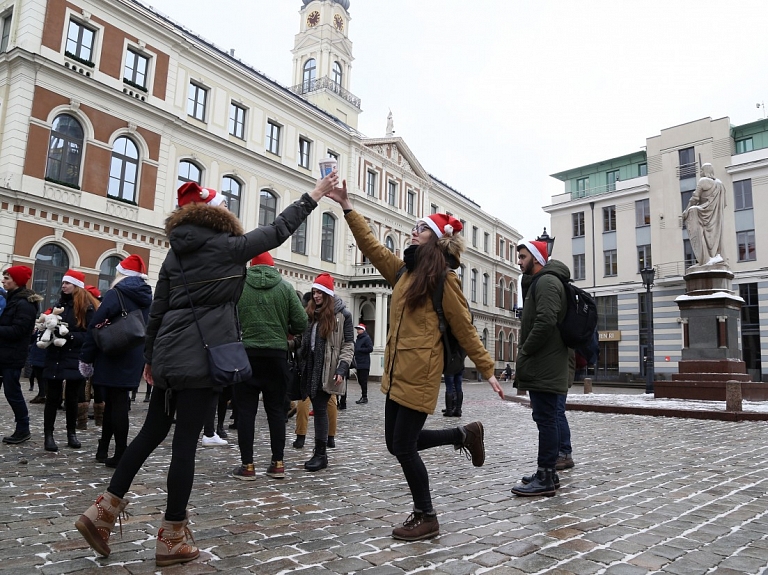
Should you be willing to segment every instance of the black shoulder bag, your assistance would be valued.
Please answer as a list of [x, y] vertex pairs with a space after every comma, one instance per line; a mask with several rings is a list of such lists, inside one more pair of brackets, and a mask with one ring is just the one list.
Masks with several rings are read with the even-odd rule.
[[186, 293], [188, 297], [192, 313], [204, 347], [208, 355], [210, 376], [215, 384], [223, 387], [246, 381], [252, 377], [252, 368], [241, 338], [241, 329], [236, 307], [235, 315], [238, 337], [238, 341], [210, 347], [206, 342], [195, 312], [193, 301], [189, 292], [181, 260], [177, 256]]
[[120, 314], [111, 319], [106, 319], [102, 322], [94, 326], [91, 333], [98, 348], [105, 354], [114, 354], [126, 351], [144, 343], [146, 331], [146, 327], [142, 310], [138, 309], [131, 312], [127, 312], [123, 298], [118, 288], [113, 288], [118, 298], [121, 309]]

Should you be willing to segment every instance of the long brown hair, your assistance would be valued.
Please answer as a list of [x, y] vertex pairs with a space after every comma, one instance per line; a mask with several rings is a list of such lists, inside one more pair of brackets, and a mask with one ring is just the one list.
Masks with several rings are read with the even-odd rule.
[[[334, 306], [334, 297], [327, 294], [319, 290], [314, 290], [323, 295], [323, 304], [318, 308], [313, 295], [310, 299], [306, 307], [306, 311], [310, 322], [317, 321], [318, 325], [318, 333], [323, 339], [327, 339], [334, 330], [336, 325]], [[316, 318], [316, 312], [319, 308], [319, 311]]]
[[77, 322], [77, 326], [83, 329], [87, 329], [87, 322], [86, 315], [90, 306], [95, 310], [100, 306], [100, 302], [86, 290], [78, 286], [74, 286], [74, 290], [72, 294], [75, 317]]
[[427, 243], [420, 244], [416, 251], [415, 267], [411, 272], [412, 280], [405, 293], [406, 307], [412, 311], [424, 305], [435, 289], [440, 275], [447, 265], [445, 256], [437, 241], [437, 236], [431, 231]]

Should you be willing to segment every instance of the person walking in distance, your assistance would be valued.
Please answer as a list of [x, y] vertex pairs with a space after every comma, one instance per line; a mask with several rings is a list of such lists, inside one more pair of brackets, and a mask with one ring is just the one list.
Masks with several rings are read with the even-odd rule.
[[384, 367], [381, 389], [385, 396], [385, 440], [389, 452], [395, 456], [400, 464], [413, 498], [413, 511], [403, 524], [393, 529], [392, 536], [397, 539], [411, 541], [431, 538], [439, 535], [439, 524], [432, 504], [427, 471], [418, 451], [442, 445], [451, 445], [468, 450], [474, 466], [482, 466], [485, 458], [483, 425], [479, 422], [444, 430], [423, 430], [427, 416], [433, 413], [437, 405], [444, 362], [442, 336], [432, 298], [438, 282], [444, 277], [443, 314], [457, 340], [502, 400], [503, 393], [494, 375], [494, 362], [484, 347], [473, 325], [458, 277], [452, 270], [459, 266], [459, 258], [464, 248], [461, 222], [447, 214], [434, 214], [418, 219], [411, 232], [411, 245], [405, 250], [403, 260], [385, 247], [374, 235], [367, 221], [354, 210], [345, 183], [330, 194], [341, 206], [358, 247], [394, 288], [391, 300], [390, 325], [385, 348]]
[[537, 469], [534, 474], [523, 477], [521, 483], [512, 488], [512, 493], [519, 496], [552, 496], [560, 485], [556, 469], [560, 445], [560, 435], [558, 419], [558, 402], [567, 395], [569, 380], [569, 350], [563, 342], [557, 325], [565, 316], [567, 301], [562, 281], [570, 279], [569, 268], [557, 260], [548, 260], [547, 245], [542, 241], [523, 241], [518, 244], [518, 262], [523, 273], [521, 283], [524, 301], [521, 322], [520, 343], [515, 376], [518, 389], [528, 392], [532, 411], [532, 417], [538, 428], [538, 446]]
[[247, 273], [242, 295], [238, 303], [238, 308], [243, 334], [243, 341], [251, 364], [253, 375], [248, 381], [236, 383], [234, 392], [238, 408], [238, 443], [242, 464], [232, 472], [237, 479], [255, 480], [254, 453], [254, 428], [260, 393], [262, 394], [270, 435], [271, 459], [266, 472], [267, 476], [278, 479], [285, 478], [284, 453], [286, 437], [286, 414], [285, 403], [289, 374], [287, 357], [288, 351], [288, 338], [302, 333], [307, 326], [307, 315], [300, 300], [292, 286], [284, 279], [276, 268], [272, 257], [267, 251], [253, 259]]
[[21, 388], [20, 377], [28, 355], [30, 338], [33, 331], [39, 303], [43, 298], [26, 287], [32, 275], [32, 271], [28, 266], [11, 266], [2, 272], [2, 285], [6, 292], [6, 304], [0, 319], [0, 377], [5, 397], [13, 411], [15, 422], [15, 430], [11, 435], [3, 437], [3, 442], [7, 444], [19, 444], [31, 438], [28, 408]]
[[[147, 282], [146, 267], [142, 258], [134, 253], [126, 257], [116, 266], [116, 276], [109, 290], [104, 293], [102, 303], [93, 317], [80, 354], [80, 371], [83, 376], [90, 377], [95, 389], [100, 389], [104, 399], [102, 429], [95, 456], [96, 461], [103, 463], [108, 467], [116, 468], [128, 445], [130, 393], [140, 382], [144, 366], [143, 343], [114, 353], [106, 354], [97, 347], [93, 335], [93, 330], [108, 320], [114, 320], [121, 316], [123, 309], [129, 313], [140, 309], [146, 323], [152, 301], [152, 291]], [[113, 458], [108, 455], [109, 445], [114, 434], [115, 448]]]
[[364, 404], [368, 403], [368, 378], [370, 370], [370, 356], [373, 350], [373, 343], [366, 329], [365, 324], [361, 323], [354, 327], [357, 335], [355, 343], [354, 354], [354, 360], [358, 383], [360, 384], [361, 390], [361, 398], [355, 404]]
[[245, 233], [238, 218], [222, 205], [223, 194], [190, 181], [178, 189], [178, 208], [166, 219], [165, 230], [171, 248], [160, 269], [149, 317], [144, 353], [144, 379], [154, 387], [144, 424], [123, 455], [106, 490], [75, 522], [75, 526], [91, 547], [102, 556], [110, 555], [109, 538], [117, 518], [129, 503], [125, 496], [145, 461], [166, 437], [175, 421], [167, 483], [167, 507], [157, 536], [155, 561], [159, 567], [192, 561], [200, 555], [189, 530], [187, 508], [195, 476], [195, 453], [205, 417], [214, 398], [216, 383], [211, 379], [209, 361], [200, 332], [208, 345], [215, 346], [237, 342], [239, 338], [236, 316], [236, 303], [242, 294], [247, 262], [256, 256], [285, 242], [317, 206], [319, 201], [337, 185], [338, 177], [335, 171], [318, 182], [314, 189], [289, 206], [270, 224]]
[[334, 401], [334, 395], [340, 395], [344, 390], [345, 380], [354, 355], [353, 328], [352, 316], [341, 299], [335, 295], [333, 278], [327, 273], [321, 273], [312, 284], [312, 296], [306, 309], [309, 325], [303, 335], [299, 356], [302, 363], [301, 396], [310, 398], [314, 414], [315, 447], [312, 458], [303, 465], [307, 471], [314, 472], [326, 468], [328, 463], [326, 450], [329, 440], [329, 429], [328, 406], [330, 401]]

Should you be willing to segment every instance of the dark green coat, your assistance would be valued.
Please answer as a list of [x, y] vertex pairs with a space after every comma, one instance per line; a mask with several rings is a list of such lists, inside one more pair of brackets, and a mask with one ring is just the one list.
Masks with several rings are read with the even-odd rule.
[[[564, 394], [568, 392], [569, 374], [569, 351], [561, 339], [557, 323], [564, 318], [566, 306], [565, 292], [561, 281], [570, 279], [570, 272], [566, 265], [556, 260], [550, 260], [539, 273], [533, 276], [524, 275], [521, 282], [523, 293], [523, 309], [519, 350], [516, 366], [516, 382], [519, 389], [524, 390]], [[529, 286], [538, 278], [532, 291]]]

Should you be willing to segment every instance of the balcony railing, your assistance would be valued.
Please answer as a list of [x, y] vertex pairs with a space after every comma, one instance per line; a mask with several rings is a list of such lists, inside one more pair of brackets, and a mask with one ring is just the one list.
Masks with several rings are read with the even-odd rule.
[[695, 162], [693, 163], [680, 165], [677, 169], [677, 173], [678, 179], [695, 178], [698, 172], [698, 166]]
[[335, 82], [330, 78], [326, 76], [324, 77], [306, 81], [289, 89], [293, 92], [302, 95], [318, 91], [324, 89], [334, 93], [351, 104], [359, 110], [361, 107], [361, 99], [352, 94], [340, 86], [341, 85]]
[[647, 175], [645, 176], [638, 176], [623, 180], [619, 180], [599, 186], [587, 188], [570, 192], [566, 192], [570, 200], [575, 200], [581, 198], [599, 195], [621, 190], [627, 189], [647, 183]]
[[377, 268], [371, 264], [358, 264], [354, 266], [354, 276], [358, 277], [375, 276], [381, 277], [381, 275]]

